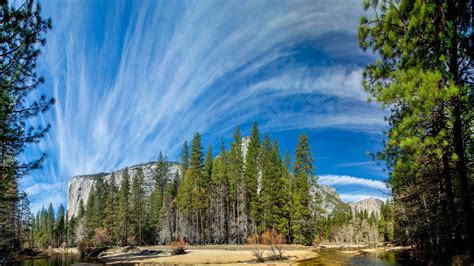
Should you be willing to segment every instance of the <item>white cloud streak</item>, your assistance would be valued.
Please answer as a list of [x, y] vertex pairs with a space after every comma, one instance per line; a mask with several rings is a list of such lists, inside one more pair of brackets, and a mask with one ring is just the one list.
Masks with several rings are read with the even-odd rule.
[[322, 185], [329, 186], [342, 185], [340, 186], [349, 185], [356, 185], [376, 189], [383, 191], [389, 190], [386, 183], [381, 181], [375, 180], [344, 175], [318, 175], [318, 182]]
[[[306, 128], [337, 128], [379, 134], [386, 124], [383, 120], [384, 112], [375, 105], [366, 103], [367, 96], [361, 87], [361, 68], [351, 65], [316, 66], [297, 62], [293, 59], [295, 52], [291, 47], [332, 32], [344, 31], [355, 36], [361, 6], [359, 0], [321, 1], [262, 1], [252, 2], [194, 1], [180, 2], [162, 1], [112, 2], [98, 14], [95, 1], [85, 4], [81, 1], [59, 2], [44, 2], [44, 8], [52, 17], [55, 29], [47, 35], [48, 40], [41, 66], [57, 103], [52, 113], [42, 120], [53, 121], [53, 129], [43, 144], [56, 163], [46, 163], [45, 170], [33, 178], [25, 181], [26, 188], [39, 180], [61, 185], [73, 175], [107, 171], [153, 159], [161, 149], [175, 159], [183, 139], [188, 139], [198, 130], [208, 139], [217, 139], [227, 134], [237, 125], [259, 119], [263, 130], [270, 131]], [[303, 97], [307, 103], [300, 104]]]

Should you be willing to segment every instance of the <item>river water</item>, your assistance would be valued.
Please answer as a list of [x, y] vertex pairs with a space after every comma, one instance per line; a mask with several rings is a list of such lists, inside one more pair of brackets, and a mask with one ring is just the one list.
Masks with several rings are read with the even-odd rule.
[[394, 252], [380, 251], [373, 253], [364, 253], [352, 254], [346, 251], [339, 250], [335, 249], [322, 249], [317, 252], [321, 255], [318, 258], [302, 262], [303, 263], [298, 264], [302, 266], [319, 265], [329, 266], [334, 265], [367, 265], [380, 266], [384, 265], [388, 266], [393, 265], [410, 265], [417, 264], [415, 260], [406, 252]]
[[[356, 255], [339, 250], [331, 249], [321, 249], [319, 252], [320, 256], [319, 258], [306, 261], [297, 264], [302, 266], [319, 265], [325, 265], [329, 266], [334, 265], [413, 265], [415, 263], [409, 256], [407, 253], [393, 252], [364, 253]], [[87, 260], [79, 257], [79, 256], [71, 254], [59, 254], [53, 253], [52, 256], [41, 258], [29, 259], [13, 264], [19, 266], [58, 266], [81, 265], [105, 265], [97, 260]]]

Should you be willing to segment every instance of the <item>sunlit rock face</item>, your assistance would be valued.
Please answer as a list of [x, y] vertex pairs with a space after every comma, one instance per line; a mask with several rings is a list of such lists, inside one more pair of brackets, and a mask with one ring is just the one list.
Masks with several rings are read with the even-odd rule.
[[325, 211], [324, 215], [326, 216], [332, 213], [337, 207], [341, 206], [345, 206], [345, 204], [341, 199], [339, 195], [333, 187], [323, 186], [322, 187], [321, 185], [316, 188], [314, 188], [317, 193], [319, 194], [321, 201], [321, 206], [324, 210]]
[[[68, 186], [68, 202], [67, 206], [68, 212], [68, 217], [70, 218], [77, 215], [79, 211], [79, 205], [82, 198], [85, 207], [89, 198], [89, 194], [94, 183], [97, 178], [102, 178], [106, 181], [110, 180], [112, 173], [101, 173], [97, 174], [75, 176], [70, 178]], [[153, 177], [155, 173], [156, 165], [155, 163], [147, 163], [128, 167], [128, 168], [131, 179], [135, 176], [139, 167], [141, 166], [145, 177], [144, 188], [146, 194], [149, 195], [153, 189], [154, 181]], [[174, 179], [176, 175], [180, 173], [180, 166], [176, 163], [171, 163], [168, 175], [169, 180]], [[115, 176], [116, 184], [119, 188], [121, 183], [124, 169], [113, 172]]]
[[381, 210], [381, 209], [383, 202], [382, 200], [371, 198], [363, 200], [356, 202], [351, 202], [347, 204], [351, 207], [353, 213], [360, 212], [367, 210], [369, 217], [373, 212], [377, 218], [378, 217], [379, 217]]

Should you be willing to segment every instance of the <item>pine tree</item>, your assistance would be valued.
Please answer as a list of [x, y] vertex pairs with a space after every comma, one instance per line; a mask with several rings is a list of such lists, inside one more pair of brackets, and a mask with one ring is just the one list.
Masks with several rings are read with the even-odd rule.
[[203, 186], [206, 191], [210, 190], [209, 189], [211, 184], [212, 170], [213, 166], [213, 162], [212, 147], [209, 145], [207, 149], [207, 152], [204, 163], [203, 183]]
[[364, 74], [363, 86], [383, 107], [390, 107], [388, 139], [380, 158], [386, 161], [390, 171], [390, 179], [399, 212], [396, 220], [403, 229], [397, 236], [410, 243], [416, 243], [418, 252], [430, 259], [450, 257], [454, 254], [468, 252], [472, 263], [474, 259], [474, 214], [472, 210], [472, 179], [468, 178], [472, 170], [472, 118], [473, 107], [472, 92], [473, 33], [472, 28], [474, 6], [470, 0], [450, 1], [366, 1], [363, 9], [371, 9], [370, 16], [361, 18], [359, 29], [359, 42], [363, 49], [371, 49], [380, 55], [380, 59], [368, 66]]
[[288, 175], [283, 170], [284, 165], [281, 158], [277, 141], [275, 140], [273, 146], [269, 136], [265, 135], [261, 151], [262, 175], [262, 188], [260, 196], [260, 199], [262, 211], [262, 222], [260, 231], [267, 230], [275, 230], [286, 236], [289, 231], [290, 212], [289, 205], [290, 200]]
[[244, 243], [247, 235], [249, 231], [248, 224], [247, 202], [246, 198], [247, 194], [247, 186], [244, 173], [244, 158], [242, 150], [242, 139], [239, 127], [236, 127], [234, 134], [234, 141], [232, 142], [231, 149], [229, 153], [229, 170], [228, 170], [230, 201], [232, 205], [230, 207], [232, 211], [231, 220], [232, 218], [231, 229], [231, 238], [238, 243]]
[[188, 236], [190, 241], [193, 242], [203, 243], [206, 237], [205, 234], [206, 229], [205, 226], [206, 217], [205, 216], [207, 207], [206, 200], [207, 195], [205, 190], [203, 154], [202, 150], [200, 133], [196, 133], [193, 138], [191, 150], [190, 162], [184, 178], [180, 184], [177, 197], [179, 209], [183, 215], [181, 221], [184, 235]]
[[273, 145], [273, 154], [275, 166], [279, 173], [276, 181], [274, 184], [276, 192], [274, 196], [275, 197], [274, 201], [277, 208], [277, 220], [274, 229], [289, 239], [288, 235], [291, 231], [290, 225], [291, 217], [291, 206], [290, 180], [289, 163], [289, 153], [286, 154], [285, 160], [281, 160], [280, 152], [278, 143], [276, 138]]
[[28, 125], [30, 120], [45, 112], [55, 101], [44, 96], [36, 97], [36, 89], [44, 82], [43, 78], [38, 76], [36, 71], [37, 59], [45, 42], [44, 34], [51, 28], [51, 21], [43, 19], [41, 15], [41, 9], [39, 5], [35, 5], [33, 0], [28, 0], [21, 4], [17, 4], [7, 1], [0, 1], [0, 22], [1, 26], [0, 39], [0, 157], [0, 252], [6, 254], [20, 249], [18, 235], [18, 230], [15, 217], [20, 196], [18, 192], [17, 179], [25, 175], [30, 171], [39, 168], [45, 156], [44, 154], [36, 160], [24, 162], [20, 155], [29, 144], [37, 143], [49, 129], [49, 125], [45, 127]]
[[167, 157], [161, 152], [159, 152], [159, 155], [156, 164], [156, 166], [154, 178], [155, 183], [158, 184], [158, 188], [160, 189], [160, 193], [162, 196], [164, 189], [165, 185], [167, 184], [168, 180], [167, 176], [169, 171], [169, 163]]
[[48, 208], [47, 215], [47, 242], [48, 246], [54, 244], [54, 238], [55, 240], [54, 234], [55, 216], [54, 208], [52, 204], [53, 203], [50, 203]]
[[120, 233], [121, 245], [126, 246], [128, 243], [129, 230], [130, 222], [130, 178], [128, 168], [124, 168], [120, 189], [119, 192], [119, 213]]
[[120, 231], [119, 224], [117, 221], [118, 215], [118, 210], [117, 203], [119, 198], [118, 195], [118, 189], [116, 184], [115, 173], [112, 173], [109, 181], [107, 184], [107, 191], [105, 201], [104, 218], [102, 226], [106, 228], [109, 234], [112, 244], [116, 244], [119, 236]]
[[260, 197], [259, 202], [260, 200], [261, 223], [258, 231], [262, 232], [268, 229], [271, 229], [271, 224], [270, 224], [273, 205], [272, 198], [272, 194], [275, 192], [272, 190], [274, 170], [272, 163], [273, 158], [273, 150], [271, 141], [269, 135], [265, 134], [261, 148], [261, 162], [262, 176]]
[[181, 232], [180, 232], [183, 236], [187, 236], [189, 242], [195, 241], [195, 232], [193, 224], [193, 211], [195, 210], [193, 198], [195, 183], [193, 171], [191, 168], [186, 170], [184, 178], [180, 181], [177, 197], [178, 208], [180, 213], [180, 226]]
[[210, 231], [212, 230], [212, 226], [210, 220], [210, 216], [211, 217], [215, 214], [211, 212], [210, 201], [213, 196], [212, 191], [213, 190], [212, 185], [213, 158], [212, 151], [212, 147], [209, 145], [207, 149], [207, 153], [205, 158], [204, 165], [203, 179], [202, 184], [204, 193], [205, 205], [205, 219], [204, 217], [205, 237], [204, 242], [209, 243], [211, 235]]
[[257, 123], [255, 122], [252, 127], [251, 135], [249, 145], [248, 143], [247, 153], [245, 157], [245, 166], [244, 164], [247, 190], [247, 207], [249, 215], [249, 224], [250, 228], [249, 232], [255, 232], [257, 229], [257, 224], [261, 223], [260, 216], [258, 196], [258, 183], [260, 172], [259, 166], [260, 150], [260, 137]]
[[142, 168], [138, 167], [137, 171], [133, 179], [132, 183], [130, 199], [130, 205], [131, 209], [130, 214], [131, 214], [130, 218], [130, 222], [132, 234], [136, 242], [141, 245], [143, 241], [142, 231], [143, 233], [144, 219], [145, 198], [144, 183], [144, 176]]
[[183, 146], [181, 154], [181, 172], [183, 176], [184, 176], [189, 166], [189, 150], [187, 141], [186, 140], [183, 144]]
[[57, 241], [56, 246], [61, 246], [61, 244], [65, 241], [66, 235], [66, 223], [65, 218], [66, 220], [65, 210], [64, 206], [61, 204], [58, 210], [58, 214], [56, 222], [56, 227], [58, 238], [57, 236]]
[[174, 234], [176, 225], [175, 216], [176, 208], [174, 199], [177, 192], [175, 187], [173, 183], [170, 182], [166, 184], [165, 189], [163, 195], [163, 203], [160, 212], [160, 227], [159, 225], [160, 233], [160, 238], [163, 243], [170, 243], [174, 238], [175, 240]]
[[207, 204], [206, 197], [207, 199], [206, 186], [206, 180], [204, 176], [204, 171], [203, 154], [201, 142], [201, 137], [199, 133], [196, 133], [193, 138], [191, 149], [190, 164], [190, 168], [191, 170], [190, 174], [194, 181], [192, 182], [193, 186], [193, 207], [195, 208], [196, 216], [196, 222], [197, 220], [196, 228], [199, 233], [198, 242], [203, 243], [205, 240], [205, 225]]
[[163, 203], [163, 194], [162, 194], [160, 182], [155, 182], [153, 188], [153, 190], [149, 198], [149, 204], [148, 202], [149, 209], [148, 214], [149, 212], [149, 216], [150, 228], [153, 240], [152, 242], [156, 242], [156, 239], [159, 233], [160, 226], [161, 222], [161, 210]]
[[100, 227], [103, 222], [104, 218], [104, 214], [105, 204], [108, 192], [107, 187], [105, 180], [101, 177], [97, 177], [94, 182], [96, 197], [96, 206], [95, 206], [97, 214], [97, 221], [98, 219], [97, 227]]
[[95, 231], [95, 229], [100, 227], [101, 223], [100, 217], [100, 213], [103, 211], [99, 208], [100, 205], [99, 200], [100, 202], [99, 196], [97, 192], [94, 184], [90, 190], [86, 208], [85, 209], [84, 215], [85, 221], [85, 228], [87, 236], [88, 239], [92, 239], [94, 235]]
[[229, 243], [230, 239], [229, 228], [229, 189], [227, 172], [228, 170], [228, 154], [225, 149], [224, 142], [221, 138], [220, 150], [219, 155], [214, 159], [212, 169], [210, 194], [214, 195], [210, 199], [209, 206], [210, 212], [211, 214], [209, 224], [210, 222], [209, 231], [211, 243]]
[[313, 167], [313, 155], [311, 152], [311, 148], [309, 145], [307, 136], [303, 133], [300, 137], [295, 154], [295, 159], [293, 168], [294, 172], [291, 188], [293, 189], [292, 194], [292, 228], [293, 236], [292, 238], [295, 243], [304, 244], [311, 244], [313, 237], [312, 227], [310, 228], [311, 223], [310, 200], [311, 202], [310, 191], [310, 186], [313, 180], [313, 176], [314, 172]]

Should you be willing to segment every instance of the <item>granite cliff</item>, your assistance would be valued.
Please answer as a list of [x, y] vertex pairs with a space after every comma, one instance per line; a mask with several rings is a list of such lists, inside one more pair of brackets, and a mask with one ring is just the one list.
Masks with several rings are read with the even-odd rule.
[[376, 217], [379, 217], [381, 210], [381, 209], [383, 202], [382, 200], [373, 198], [368, 198], [370, 199], [366, 199], [356, 202], [352, 202], [348, 203], [349, 207], [351, 207], [353, 213], [358, 212], [364, 211], [367, 210], [369, 217], [373, 212]]
[[[69, 218], [78, 214], [81, 198], [83, 201], [84, 205], [86, 205], [92, 186], [97, 178], [102, 178], [107, 181], [111, 179], [112, 172], [110, 173], [104, 173], [74, 176], [70, 178], [68, 186], [68, 199], [67, 206]], [[142, 167], [145, 178], [145, 184], [144, 189], [147, 194], [151, 193], [154, 183], [153, 179], [154, 171], [156, 167], [155, 163], [147, 163], [132, 166], [128, 168], [130, 176], [133, 177], [136, 173], [138, 167]], [[177, 172], [179, 173], [180, 171], [177, 163], [171, 163], [168, 174], [168, 178], [171, 179], [175, 177]], [[123, 169], [114, 172], [116, 182], [119, 187], [123, 176]]]
[[[84, 205], [86, 205], [93, 183], [99, 178], [109, 181], [112, 174], [112, 173], [101, 173], [95, 174], [74, 176], [70, 178], [68, 186], [68, 199], [67, 206], [69, 218], [78, 214], [81, 198], [83, 201]], [[325, 210], [325, 215], [329, 214], [337, 207], [345, 204], [341, 199], [334, 188], [325, 186], [318, 186], [311, 189], [312, 194], [318, 193], [321, 197], [322, 208]], [[138, 167], [142, 167], [145, 178], [145, 190], [147, 194], [151, 193], [154, 183], [153, 178], [156, 165], [153, 163], [145, 163], [128, 167], [130, 176], [135, 176]], [[370, 215], [373, 211], [377, 217], [380, 213], [380, 209], [383, 202], [380, 200], [371, 198], [357, 202], [348, 204], [354, 213], [356, 210], [357, 212], [367, 210]], [[168, 178], [171, 179], [175, 178], [176, 174], [180, 174], [180, 166], [176, 163], [171, 163], [168, 174]], [[123, 175], [123, 169], [113, 172], [114, 173], [117, 185], [120, 185]], [[243, 144], [243, 148], [245, 149], [247, 145]]]

